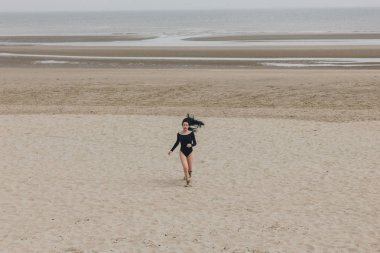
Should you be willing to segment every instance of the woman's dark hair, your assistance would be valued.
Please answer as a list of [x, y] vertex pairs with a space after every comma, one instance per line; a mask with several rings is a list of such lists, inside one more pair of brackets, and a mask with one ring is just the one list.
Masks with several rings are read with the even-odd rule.
[[188, 112], [186, 118], [183, 119], [182, 124], [182, 126], [184, 122], [187, 122], [189, 125], [189, 130], [194, 131], [192, 132], [196, 132], [198, 127], [201, 127], [205, 125], [203, 122], [194, 118], [194, 115], [190, 116], [190, 115]]

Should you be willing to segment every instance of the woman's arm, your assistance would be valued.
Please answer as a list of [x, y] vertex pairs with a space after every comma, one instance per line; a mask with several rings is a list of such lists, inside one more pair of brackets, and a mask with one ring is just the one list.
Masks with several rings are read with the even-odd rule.
[[192, 147], [196, 146], [197, 144], [194, 132], [190, 133], [192, 134]]
[[177, 139], [171, 150], [171, 151], [175, 151], [173, 150], [178, 146], [179, 142], [179, 135], [177, 132]]

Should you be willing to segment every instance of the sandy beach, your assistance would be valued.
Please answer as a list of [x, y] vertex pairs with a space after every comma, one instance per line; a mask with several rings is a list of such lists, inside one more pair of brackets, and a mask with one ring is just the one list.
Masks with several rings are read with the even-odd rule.
[[379, 159], [380, 125], [378, 121], [335, 123], [285, 119], [202, 117], [207, 126], [197, 133], [198, 146], [194, 152], [193, 188], [184, 188], [177, 150], [169, 160], [166, 153], [173, 143], [182, 117], [170, 116], [61, 114], [57, 115], [0, 115], [1, 186], [0, 247], [3, 252], [256, 252], [378, 252], [380, 248], [379, 195]]
[[266, 70], [230, 69], [107, 69], [71, 68], [0, 68], [1, 77], [0, 84], [0, 114], [46, 113], [50, 114], [69, 113], [165, 115], [170, 116], [182, 116], [189, 110], [200, 116], [286, 118], [336, 122], [380, 120], [380, 76], [377, 70]]
[[[378, 66], [374, 66], [282, 68], [238, 61], [192, 61], [165, 59], [107, 59], [79, 58], [84, 56], [121, 57], [306, 57], [380, 58], [380, 46], [266, 47], [83, 47], [28, 45], [1, 45], [0, 50], [0, 182], [0, 251], [5, 253], [46, 252], [58, 253], [191, 252], [271, 253], [326, 252], [380, 252], [380, 171], [380, 75]], [[207, 124], [196, 135], [198, 144], [194, 149], [193, 187], [185, 187], [177, 149], [171, 158], [166, 155], [174, 143], [182, 119], [189, 111]], [[73, 59], [55, 58], [51, 55], [78, 56]]]

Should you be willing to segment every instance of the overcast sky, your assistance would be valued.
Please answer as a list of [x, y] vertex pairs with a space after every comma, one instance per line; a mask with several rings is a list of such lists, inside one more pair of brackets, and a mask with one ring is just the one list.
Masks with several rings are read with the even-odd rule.
[[144, 10], [189, 9], [237, 9], [274, 8], [315, 7], [380, 7], [380, 0], [0, 0], [0, 12], [27, 11], [78, 11], [87, 10], [91, 11], [102, 10]]

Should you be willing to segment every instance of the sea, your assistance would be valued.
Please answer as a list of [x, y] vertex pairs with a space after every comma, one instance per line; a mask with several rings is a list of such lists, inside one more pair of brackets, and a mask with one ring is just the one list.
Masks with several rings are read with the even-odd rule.
[[[46, 12], [24, 13], [2, 13], [0, 8], [0, 45], [54, 45], [77, 46], [137, 46], [141, 47], [206, 46], [216, 47], [221, 46], [307, 46], [330, 45], [380, 45], [380, 14], [380, 8], [320, 8], [316, 9], [276, 9], [232, 10], [182, 10], [160, 11], [113, 11], [91, 12]], [[65, 64], [82, 64], [77, 60], [122, 60], [129, 61], [134, 60], [146, 61], [152, 59], [170, 61], [179, 60], [199, 62], [200, 60], [215, 61], [225, 60], [239, 61], [243, 65], [249, 61], [259, 62], [258, 65], [280, 67], [355, 67], [380, 67], [380, 58], [282, 58], [270, 58], [266, 59], [254, 58], [215, 58], [199, 57], [195, 58], [183, 57], [147, 57], [115, 57], [52, 55], [33, 55], [12, 53], [5, 50], [0, 51], [0, 58], [14, 57], [33, 58], [40, 58], [32, 64], [60, 65]], [[366, 37], [348, 38], [310, 38], [247, 40], [236, 39], [232, 40], [206, 41], [189, 40], [189, 38], [216, 36], [296, 34], [364, 34], [376, 34], [373, 38]], [[95, 36], [124, 35], [143, 36], [148, 38], [141, 40], [120, 40], [94, 41], [86, 39], [86, 41], [44, 40], [45, 36], [73, 36]], [[33, 36], [26, 41], [18, 40], [13, 36]], [[34, 42], [34, 36], [40, 36]]]
[[[153, 36], [156, 38], [140, 41], [73, 42], [57, 42], [57, 44], [118, 46], [122, 45], [131, 46], [190, 46], [199, 45], [203, 46], [234, 45], [274, 45], [359, 45], [380, 45], [380, 39], [307, 40], [245, 41], [186, 41], [185, 38], [221, 35], [239, 35], [303, 33], [380, 33], [380, 8], [320, 8], [316, 9], [266, 9], [244, 10], [182, 10], [160, 11], [114, 11], [92, 12], [46, 12], [24, 13], [2, 13], [0, 8], [0, 36], [27, 35], [131, 35]], [[0, 40], [0, 44], [19, 44], [19, 42], [5, 41]], [[35, 44], [51, 44], [39, 41]]]

